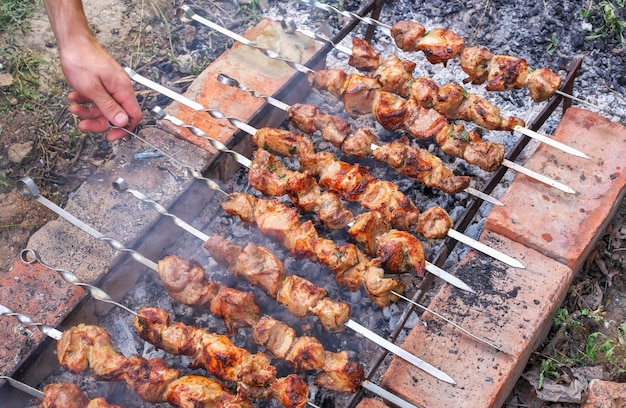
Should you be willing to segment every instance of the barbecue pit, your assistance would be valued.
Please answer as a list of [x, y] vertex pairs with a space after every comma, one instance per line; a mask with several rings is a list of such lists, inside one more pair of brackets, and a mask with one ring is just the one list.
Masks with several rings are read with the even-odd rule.
[[[219, 214], [219, 194], [207, 188], [202, 182], [185, 180], [184, 172], [174, 166], [171, 185], [180, 190], [168, 209], [181, 217], [191, 219], [198, 228], [208, 231], [220, 231], [242, 244], [251, 239], [268, 247], [283, 256], [289, 270], [306, 270], [310, 279], [329, 277], [318, 268], [302, 261], [294, 261], [272, 241], [265, 239], [252, 229]], [[154, 280], [154, 274], [141, 268], [126, 256], [122, 255], [112, 263], [109, 274], [97, 284], [120, 297], [129, 289], [126, 301], [134, 309], [143, 304], [156, 304], [197, 325], [223, 332], [224, 328], [220, 322], [208, 316], [198, 314], [161, 296], [158, 280]], [[136, 245], [127, 243], [151, 259], [157, 260], [164, 254], [173, 253], [184, 258], [196, 258], [211, 271], [211, 275], [230, 284], [247, 287], [216, 266], [201, 249], [197, 240], [182, 233], [168, 220], [150, 216], [150, 208], [111, 192], [118, 206], [140, 207], [144, 225], [151, 225], [142, 234]], [[314, 321], [300, 320], [280, 315], [293, 326], [322, 337], [328, 348], [349, 349], [352, 357], [361, 361], [369, 360], [367, 365], [368, 375], [378, 380], [383, 374], [377, 370], [385, 359], [384, 355], [377, 355], [377, 347], [365, 342], [354, 343], [354, 334], [325, 336]], [[420, 324], [408, 309], [394, 311], [390, 308], [382, 315], [391, 320], [381, 325], [380, 316], [364, 297], [358, 293], [350, 295], [351, 304], [364, 306], [358, 317], [365, 326], [375, 328], [389, 338], [405, 337], [413, 326], [420, 328]], [[206, 167], [208, 177], [222, 179], [227, 191], [238, 191], [246, 185], [245, 171], [232, 172], [233, 166], [226, 164], [224, 155], [217, 155], [208, 160], [196, 151], [194, 157], [185, 157], [185, 149], [177, 147], [178, 141], [169, 138], [173, 157], [184, 157], [187, 163], [195, 167]], [[123, 312], [113, 311], [104, 315], [108, 308], [101, 305], [88, 306], [86, 301], [74, 310], [68, 321], [86, 321], [88, 315], [93, 316], [92, 308], [97, 308], [101, 316], [100, 323], [113, 329], [128, 353], [138, 351], [145, 354], [163, 356], [161, 352], [152, 350], [141, 342], [133, 343], [128, 327], [119, 323], [129, 318]], [[441, 243], [432, 243], [427, 249], [427, 259], [440, 266], [453, 266], [457, 259], [465, 259], [465, 251], [458, 252], [446, 265], [446, 260], [456, 244], [451, 240]], [[456, 228], [462, 231], [471, 223], [480, 206], [479, 202], [460, 198], [463, 216], [457, 218]], [[407, 278], [414, 298], [419, 301], [429, 291], [436, 293], [436, 289], [431, 289], [432, 275], [421, 281]], [[360, 393], [353, 399], [327, 395], [320, 391], [312, 395], [320, 405], [335, 402], [340, 406], [356, 404], [361, 397]], [[554, 98], [528, 127], [538, 129], [561, 101]], [[248, 140], [240, 134], [236, 134], [227, 142], [241, 151], [250, 152]], [[483, 189], [488, 192], [495, 189], [505, 171], [497, 171], [493, 178], [484, 180]], [[32, 369], [20, 376], [32, 382], [42, 370], [36, 362], [28, 362]], [[249, 337], [241, 333], [234, 337], [238, 344], [254, 350]], [[247, 122], [258, 127], [269, 108], [265, 107]], [[293, 88], [290, 82], [276, 94], [279, 99], [293, 96]], [[528, 140], [524, 139], [509, 151], [509, 159], [514, 160]], [[580, 60], [573, 60], [566, 83], [570, 84], [580, 66]], [[341, 297], [339, 288], [333, 288], [333, 278], [323, 283], [333, 297]], [[162, 140], [168, 136], [153, 129], [146, 137], [153, 141]], [[143, 192], [155, 199], [160, 193], [154, 182]], [[120, 231], [111, 230], [106, 234], [129, 243], [128, 237]], [[184, 358], [167, 358], [176, 367], [189, 365]], [[62, 268], [74, 269], [74, 265], [55, 264], [46, 253], [43, 258], [49, 263]], [[391, 172], [383, 171], [383, 175], [403, 183], [402, 179]], [[127, 287], [119, 287], [121, 276], [132, 283]], [[113, 395], [121, 391], [113, 385], [105, 393]], [[138, 187], [146, 180], [131, 180], [131, 186]], [[96, 387], [85, 376], [83, 383], [86, 387]], [[133, 401], [131, 394], [123, 394], [122, 401]], [[368, 11], [376, 5], [370, 3], [361, 11]], [[409, 190], [412, 184], [407, 182], [404, 189]], [[68, 378], [66, 374], [61, 373], [57, 378]], [[98, 187], [108, 187], [108, 180]], [[346, 236], [330, 235], [340, 240]], [[450, 205], [447, 198], [437, 197]], [[329, 50], [321, 50], [320, 56]], [[279, 125], [282, 119], [274, 119]], [[181, 156], [176, 155], [182, 149]]]

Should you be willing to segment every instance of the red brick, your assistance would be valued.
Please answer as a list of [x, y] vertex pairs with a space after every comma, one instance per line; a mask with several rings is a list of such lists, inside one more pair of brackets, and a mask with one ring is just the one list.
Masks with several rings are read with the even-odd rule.
[[[226, 51], [207, 68], [193, 83], [184, 95], [208, 108], [216, 110], [247, 123], [265, 103], [264, 99], [254, 97], [247, 93], [220, 83], [217, 79], [218, 74], [222, 73], [230, 76], [263, 95], [274, 95], [297, 72], [292, 68], [283, 62], [265, 56], [258, 50], [236, 42], [232, 48]], [[303, 36], [286, 34], [278, 23], [263, 19], [258, 25], [247, 32], [244, 36], [256, 44], [273, 50], [288, 60], [305, 63], [321, 48], [320, 44]], [[177, 117], [188, 124], [192, 124], [201, 129], [211, 137], [226, 143], [237, 129], [226, 120], [213, 118], [205, 112], [198, 112], [177, 103], [174, 103], [167, 108], [168, 113]], [[205, 139], [199, 138], [180, 128], [167, 125], [183, 138], [211, 152], [215, 151]], [[297, 90], [304, 97], [307, 91]]]
[[386, 408], [389, 406], [380, 400], [371, 398], [364, 398], [357, 404], [357, 408]]
[[626, 128], [592, 112], [576, 108], [569, 108], [554, 134], [553, 138], [578, 149], [590, 156], [591, 160], [582, 159], [566, 154], [543, 144], [524, 166], [558, 180], [577, 191], [577, 195], [568, 194], [540, 183], [520, 174], [516, 176], [513, 183], [501, 199], [505, 206], [494, 208], [487, 219], [485, 228], [510, 238], [562, 262], [577, 270], [590, 252], [591, 246], [603, 231], [624, 194], [626, 182]]
[[590, 382], [589, 389], [589, 393], [586, 400], [582, 405], [581, 408], [604, 408], [621, 407], [626, 406], [626, 384], [594, 379]]
[[544, 337], [551, 324], [551, 318], [566, 295], [573, 273], [571, 269], [533, 250], [491, 232], [484, 232], [481, 241], [526, 263], [526, 270], [509, 267], [473, 250], [457, 267], [454, 273], [479, 292], [474, 295], [446, 285], [440, 291], [429, 305], [431, 309], [445, 316], [473, 334], [489, 341], [503, 350], [506, 354], [475, 340], [427, 312], [422, 317], [427, 326], [418, 325], [409, 334], [402, 347], [453, 377], [458, 384], [450, 385], [440, 381], [398, 358], [394, 358], [381, 384], [403, 398], [419, 406], [430, 407], [497, 407], [503, 403], [522, 371], [532, 351]]
[[[35, 321], [54, 327], [60, 324], [66, 316], [78, 303], [84, 295], [83, 290], [62, 280], [57, 273], [39, 265], [26, 265], [16, 260], [10, 272], [0, 278], [0, 303], [14, 312], [24, 314], [30, 317]], [[36, 348], [44, 339], [44, 335], [34, 327], [19, 324], [14, 317], [2, 316], [0, 320], [0, 374], [10, 376], [21, 362], [32, 354]]]

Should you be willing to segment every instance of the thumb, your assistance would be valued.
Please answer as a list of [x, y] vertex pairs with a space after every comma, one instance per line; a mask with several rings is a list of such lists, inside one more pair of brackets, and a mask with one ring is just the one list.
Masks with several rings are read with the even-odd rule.
[[103, 89], [94, 96], [92, 98], [93, 103], [97, 106], [100, 111], [105, 118], [114, 125], [120, 127], [124, 127], [128, 125], [130, 120], [128, 115], [117, 101], [103, 88]]

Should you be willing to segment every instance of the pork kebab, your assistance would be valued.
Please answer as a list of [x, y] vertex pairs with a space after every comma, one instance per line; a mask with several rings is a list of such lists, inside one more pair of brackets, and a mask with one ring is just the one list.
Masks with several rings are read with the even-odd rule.
[[358, 69], [371, 72], [373, 77], [379, 80], [382, 90], [394, 93], [405, 98], [413, 99], [425, 109], [434, 109], [439, 113], [452, 120], [462, 120], [475, 123], [483, 128], [494, 130], [516, 131], [570, 154], [579, 157], [589, 159], [589, 156], [574, 148], [524, 127], [524, 122], [521, 118], [513, 117], [506, 118], [502, 116], [499, 109], [485, 98], [469, 92], [460, 85], [449, 83], [439, 87], [432, 79], [425, 76], [412, 77], [416, 64], [407, 60], [402, 60], [393, 55], [383, 59], [367, 41], [354, 37], [352, 41], [352, 50], [337, 46], [336, 48], [350, 55], [348, 63]]
[[[234, 329], [247, 326], [253, 327], [259, 322], [258, 309], [258, 304], [253, 294], [239, 291], [207, 280], [201, 267], [192, 261], [188, 261], [172, 256], [156, 264], [136, 251], [124, 247], [120, 242], [108, 237], [77, 219], [58, 206], [38, 194], [37, 188], [31, 180], [23, 177], [20, 181], [20, 194], [35, 199], [82, 230], [96, 238], [107, 242], [112, 248], [131, 253], [133, 258], [148, 267], [158, 272], [170, 296], [180, 302], [195, 308], [208, 309], [215, 315], [224, 319], [226, 325]], [[364, 336], [372, 340], [381, 346], [398, 355], [415, 366], [444, 381], [454, 383], [453, 379], [443, 372], [383, 339], [364, 327], [352, 321], [351, 327]]]
[[429, 30], [419, 23], [403, 20], [398, 21], [391, 26], [370, 18], [364, 18], [355, 13], [339, 10], [326, 4], [315, 1], [300, 0], [325, 10], [356, 18], [368, 24], [374, 24], [388, 29], [398, 48], [406, 52], [423, 52], [427, 60], [432, 64], [441, 64], [446, 65], [448, 61], [460, 55], [460, 63], [462, 70], [470, 76], [463, 81], [475, 84], [487, 83], [485, 88], [490, 91], [502, 91], [517, 88], [527, 88], [535, 101], [540, 102], [548, 99], [558, 92], [561, 84], [561, 76], [546, 67], [530, 71], [526, 60], [518, 57], [505, 55], [496, 55], [485, 48], [474, 46], [465, 48], [465, 40], [451, 30], [444, 28], [437, 28]]
[[98, 397], [91, 399], [75, 384], [70, 382], [49, 384], [44, 387], [42, 391], [29, 386], [10, 377], [0, 375], [0, 380], [5, 379], [14, 387], [40, 400], [38, 408], [124, 408], [121, 406], [115, 405], [108, 403], [103, 397]]
[[[189, 356], [194, 360], [193, 366], [215, 367], [226, 361], [237, 361], [242, 363], [237, 368], [248, 376], [257, 375], [261, 372], [248, 363], [246, 355], [222, 338], [213, 345], [210, 341], [215, 335], [203, 329], [177, 322], [171, 322], [168, 314], [164, 310], [148, 307], [136, 312], [113, 300], [106, 292], [95, 286], [81, 282], [75, 274], [66, 270], [52, 267], [42, 262], [35, 250], [26, 249], [21, 252], [22, 261], [29, 264], [36, 262], [58, 273], [65, 281], [88, 290], [94, 299], [114, 305], [134, 315], [134, 327], [141, 338], [171, 354]], [[315, 384], [332, 392], [354, 393], [359, 385], [402, 407], [415, 408], [410, 404], [363, 378], [363, 368], [360, 364], [348, 361], [347, 352], [327, 352], [316, 338], [309, 336], [297, 337], [294, 329], [268, 315], [261, 317], [253, 329], [254, 342], [266, 348], [275, 357], [289, 362], [300, 371], [317, 370], [324, 366], [324, 370], [316, 375]], [[301, 317], [310, 312], [318, 314], [321, 309], [329, 308], [321, 312], [328, 318], [324, 321], [329, 331], [341, 331], [343, 322], [348, 323], [349, 305], [328, 299], [326, 291], [301, 278], [285, 276], [282, 263], [266, 249], [250, 244], [244, 249], [233, 245], [220, 236], [213, 236], [219, 241], [211, 246], [221, 262], [229, 262], [234, 259], [231, 255], [236, 254], [232, 271], [237, 274], [241, 270], [252, 281], [260, 280], [265, 291], [275, 290], [275, 297], [293, 313], [299, 313]], [[280, 402], [285, 406], [299, 406], [308, 394], [308, 388], [296, 375], [290, 375], [272, 384], [270, 388], [260, 394], [272, 392], [281, 396]], [[201, 267], [195, 262], [172, 257], [163, 268], [178, 275], [181, 280], [189, 279], [191, 290], [200, 288], [198, 276]], [[248, 389], [239, 387], [239, 393], [254, 398], [259, 398], [259, 388], [252, 392]], [[278, 277], [266, 285], [264, 277]], [[232, 249], [236, 251], [232, 253], [223, 252]], [[472, 335], [486, 344], [491, 344]], [[272, 270], [266, 272], [265, 266]]]
[[[519, 261], [484, 244], [468, 237], [451, 228], [452, 221], [448, 214], [440, 207], [425, 211], [430, 225], [429, 229], [422, 228], [427, 223], [419, 223], [419, 210], [399, 189], [395, 184], [378, 179], [371, 175], [366, 167], [350, 164], [336, 160], [331, 152], [315, 152], [312, 141], [301, 134], [278, 129], [257, 129], [235, 118], [228, 117], [216, 110], [205, 108], [200, 104], [146, 78], [127, 68], [126, 69], [132, 79], [165, 95], [197, 111], [203, 111], [215, 118], [227, 120], [233, 125], [251, 135], [256, 145], [264, 148], [269, 147], [274, 153], [285, 156], [298, 156], [303, 171], [320, 176], [320, 185], [337, 194], [344, 200], [360, 202], [368, 210], [382, 212], [394, 228], [401, 230], [409, 230], [414, 227], [421, 228], [418, 233], [427, 234], [426, 238], [441, 238], [448, 236], [515, 267], [521, 268], [525, 267]], [[350, 177], [357, 178], [341, 180], [348, 168], [352, 168]], [[344, 183], [352, 183], [351, 187]], [[331, 168], [325, 167], [331, 164]]]
[[[329, 228], [343, 226], [354, 217], [349, 211], [336, 214], [334, 203], [325, 201], [326, 193], [322, 193], [316, 181], [308, 174], [285, 169], [279, 161], [263, 150], [258, 150], [255, 154], [255, 161], [251, 161], [240, 154], [228, 149], [220, 142], [210, 137], [199, 128], [186, 124], [178, 118], [166, 114], [158, 107], [152, 111], [158, 119], [165, 120], [191, 131], [194, 135], [206, 139], [218, 150], [230, 155], [239, 163], [251, 169], [248, 175], [249, 182], [259, 190], [279, 194], [287, 194], [298, 207], [304, 211], [315, 211], [320, 220]], [[384, 254], [382, 257], [393, 272], [399, 273], [411, 271], [421, 274], [425, 265], [426, 270], [457, 287], [463, 290], [474, 292], [469, 286], [459, 279], [427, 261], [421, 261], [417, 264], [408, 262], [395, 262], [391, 260], [395, 253], [387, 250], [399, 251], [404, 246], [404, 252], [414, 254], [406, 259], [413, 261], [422, 259], [421, 243], [410, 233], [399, 231], [392, 231], [390, 226], [384, 223], [367, 233], [377, 237], [369, 241], [366, 247], [372, 256]], [[522, 267], [518, 261], [469, 239], [467, 245], [474, 245], [480, 250], [517, 267]], [[437, 224], [437, 210], [429, 210], [420, 215], [422, 225]], [[359, 235], [363, 234], [354, 222], [348, 222], [349, 230], [356, 240], [366, 245]], [[196, 170], [190, 169], [195, 178], [207, 181], [207, 185], [212, 189], [223, 192], [225, 196], [229, 196], [214, 183], [200, 175]], [[367, 215], [383, 221], [384, 217], [374, 210], [357, 216], [363, 220]], [[378, 240], [384, 233], [387, 239], [395, 242], [392, 246], [379, 245]], [[463, 242], [468, 239], [460, 234], [457, 238]], [[178, 163], [174, 158], [163, 152], [163, 154]], [[230, 117], [230, 121], [238, 122]]]
[[[319, 131], [323, 140], [342, 150], [343, 153], [361, 159], [372, 157], [379, 161], [386, 163], [405, 176], [418, 181], [429, 187], [438, 189], [447, 193], [453, 194], [463, 191], [475, 196], [495, 205], [503, 205], [500, 201], [470, 186], [470, 177], [457, 175], [445, 166], [442, 160], [425, 149], [410, 145], [407, 138], [401, 138], [386, 144], [381, 144], [376, 138], [373, 131], [368, 128], [360, 128], [355, 132], [349, 123], [338, 116], [321, 112], [318, 108], [313, 105], [298, 103], [290, 106], [270, 96], [262, 95], [256, 91], [249, 88], [234, 78], [220, 73], [217, 80], [226, 85], [234, 87], [249, 93], [255, 97], [265, 99], [270, 104], [287, 112], [289, 123], [299, 131], [309, 134]], [[158, 113], [157, 118], [164, 117]]]
[[[351, 99], [353, 106], [346, 106], [344, 83], [337, 83], [328, 90], [338, 98], [342, 99], [347, 112], [352, 115], [372, 112], [373, 98], [378, 97], [382, 100], [376, 104], [380, 108], [381, 120], [375, 116], [381, 125], [389, 130], [397, 130], [403, 127], [413, 136], [424, 139], [434, 138], [444, 152], [478, 166], [487, 171], [493, 171], [501, 165], [511, 168], [541, 182], [571, 194], [577, 193], [568, 186], [516, 164], [504, 158], [504, 146], [495, 143], [483, 141], [477, 132], [465, 130], [463, 125], [448, 123], [446, 117], [431, 109], [422, 108], [415, 103], [411, 106], [402, 103], [408, 101], [398, 98], [394, 99], [395, 95], [381, 90], [378, 81], [370, 77], [365, 77], [353, 74], [352, 79], [357, 79], [349, 91], [359, 95]], [[308, 75], [311, 83], [311, 78], [316, 72], [301, 64], [286, 60], [271, 50], [261, 47], [246, 39], [197, 15], [187, 6], [181, 6], [178, 11], [179, 18], [185, 22], [195, 20], [235, 39], [264, 53], [267, 57], [279, 60], [286, 63], [293, 68]], [[125, 68], [131, 78], [162, 93], [167, 95], [168, 89], [155, 83], [150, 84], [130, 68]], [[200, 106], [197, 110], [207, 110]]]
[[99, 326], [80, 324], [63, 332], [34, 321], [28, 316], [14, 312], [0, 304], [0, 315], [14, 317], [23, 325], [35, 325], [45, 335], [57, 340], [56, 353], [60, 365], [72, 373], [78, 373], [90, 369], [94, 378], [105, 381], [123, 381], [145, 401], [153, 403], [167, 402], [176, 407], [192, 408], [202, 406], [221, 408], [251, 408], [250, 401], [243, 396], [231, 394], [223, 385], [206, 377], [194, 375], [181, 376], [179, 371], [168, 367], [161, 358], [148, 359], [135, 355], [127, 357], [114, 348], [109, 333]]

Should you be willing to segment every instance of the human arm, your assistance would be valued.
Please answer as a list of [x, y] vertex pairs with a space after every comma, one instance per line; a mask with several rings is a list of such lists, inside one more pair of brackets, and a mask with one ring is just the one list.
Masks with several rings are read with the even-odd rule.
[[[81, 119], [79, 129], [91, 132], [106, 132], [109, 128], [109, 122], [116, 126], [134, 129], [141, 119], [142, 113], [135, 96], [130, 78], [120, 65], [111, 56], [91, 33], [83, 8], [82, 0], [43, 0], [51, 26], [57, 42], [62, 70], [73, 91], [68, 94], [68, 98], [71, 102], [70, 111]], [[120, 139], [128, 134], [122, 129], [112, 129], [106, 137], [110, 141]]]

